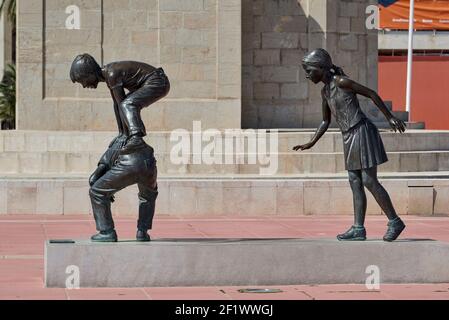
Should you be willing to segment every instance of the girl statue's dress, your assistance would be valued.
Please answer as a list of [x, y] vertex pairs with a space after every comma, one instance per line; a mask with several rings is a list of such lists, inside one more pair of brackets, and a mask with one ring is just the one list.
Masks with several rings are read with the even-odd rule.
[[367, 169], [382, 164], [388, 160], [379, 132], [376, 126], [368, 119], [360, 108], [358, 98], [354, 92], [340, 88], [335, 84], [335, 80], [325, 85], [325, 96], [329, 107], [333, 116], [343, 135], [343, 144], [346, 170], [356, 170]]

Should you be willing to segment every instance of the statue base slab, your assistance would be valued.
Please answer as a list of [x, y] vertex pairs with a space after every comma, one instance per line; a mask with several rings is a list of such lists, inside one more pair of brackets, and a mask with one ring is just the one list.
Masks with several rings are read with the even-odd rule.
[[93, 243], [89, 240], [77, 240], [72, 243], [45, 243], [45, 283], [47, 287], [67, 287], [66, 283], [79, 283], [79, 287], [146, 287], [243, 285], [247, 286], [274, 285], [370, 283], [378, 276], [380, 283], [449, 283], [449, 243], [423, 239], [410, 239], [400, 240], [390, 243], [379, 240], [370, 240], [358, 242], [340, 242], [332, 239], [156, 239], [150, 242], [122, 241], [115, 243]]

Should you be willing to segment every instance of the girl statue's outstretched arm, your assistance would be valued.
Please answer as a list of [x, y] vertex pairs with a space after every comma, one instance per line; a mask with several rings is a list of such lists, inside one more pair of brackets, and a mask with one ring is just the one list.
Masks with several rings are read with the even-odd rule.
[[298, 145], [294, 147], [293, 148], [294, 151], [310, 149], [322, 136], [327, 130], [330, 124], [331, 120], [331, 113], [326, 99], [325, 99], [323, 91], [321, 92], [322, 96], [322, 107], [323, 121], [322, 121], [310, 142], [307, 143], [303, 145]]

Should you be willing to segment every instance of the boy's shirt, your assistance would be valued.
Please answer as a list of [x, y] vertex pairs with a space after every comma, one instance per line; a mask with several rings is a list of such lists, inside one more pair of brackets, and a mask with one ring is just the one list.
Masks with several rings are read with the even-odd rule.
[[129, 61], [122, 61], [118, 62], [113, 62], [108, 64], [104, 66], [106, 73], [106, 84], [111, 90], [121, 86], [131, 92], [135, 91], [141, 87], [147, 79], [156, 69], [152, 66], [141, 62]]

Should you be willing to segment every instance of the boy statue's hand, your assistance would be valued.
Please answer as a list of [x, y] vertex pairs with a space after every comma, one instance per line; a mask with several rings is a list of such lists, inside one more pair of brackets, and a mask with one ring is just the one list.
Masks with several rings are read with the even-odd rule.
[[107, 166], [103, 164], [99, 164], [97, 168], [92, 174], [89, 179], [89, 185], [92, 187], [99, 178], [104, 175], [104, 174], [107, 170]]

